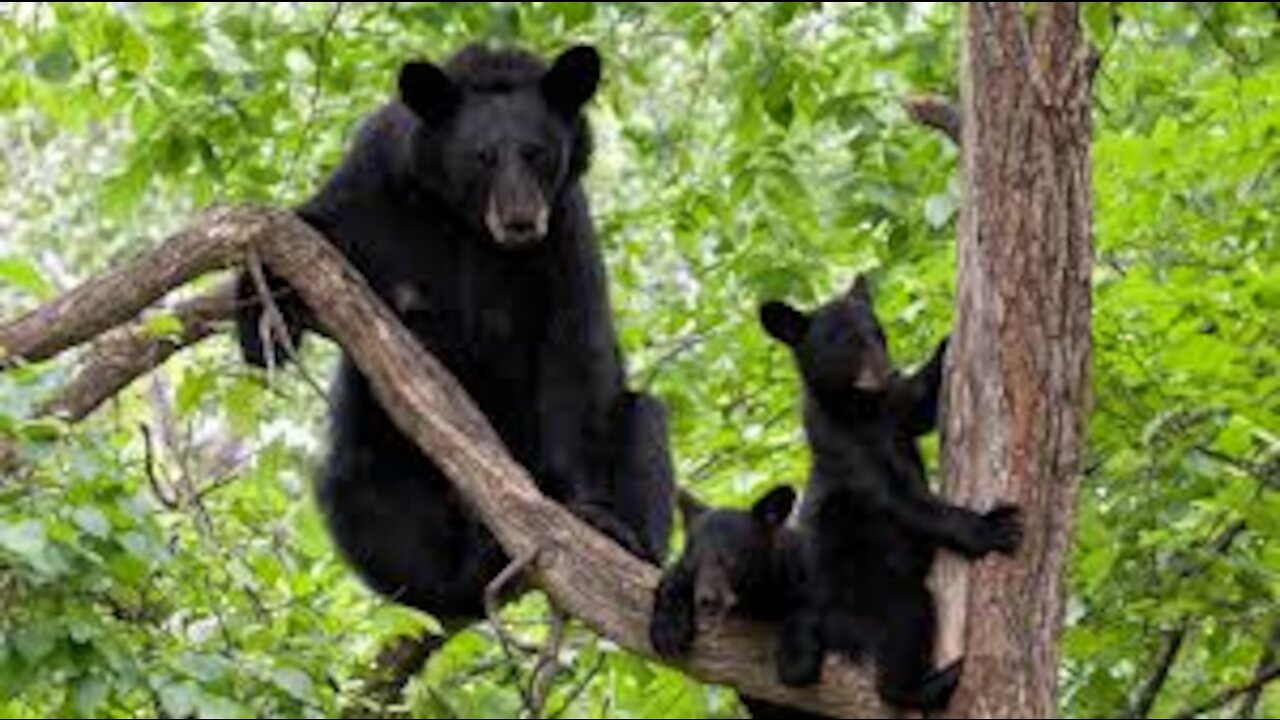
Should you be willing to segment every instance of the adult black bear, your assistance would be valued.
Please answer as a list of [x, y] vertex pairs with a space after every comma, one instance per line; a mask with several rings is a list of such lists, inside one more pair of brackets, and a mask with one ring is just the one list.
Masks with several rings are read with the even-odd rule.
[[[423, 61], [404, 64], [399, 77], [400, 97], [367, 118], [340, 168], [297, 213], [338, 247], [423, 344], [460, 380], [512, 453], [548, 493], [650, 561], [661, 561], [668, 541], [674, 493], [663, 408], [655, 399], [626, 391], [623, 364], [613, 327], [605, 273], [581, 179], [588, 165], [592, 141], [583, 108], [597, 91], [602, 63], [595, 49], [580, 46], [562, 53], [550, 66], [527, 52], [470, 46], [441, 67]], [[398, 431], [351, 360], [344, 357], [336, 381], [329, 455], [317, 494], [337, 545], [349, 563], [377, 592], [443, 619], [468, 620], [481, 615], [484, 588], [508, 561], [490, 533], [464, 505], [439, 468]], [[238, 318], [238, 335], [247, 361], [267, 365], [270, 346], [250, 272], [239, 281], [245, 309]], [[295, 343], [309, 324], [307, 312], [279, 279], [267, 277]]]
[[[1002, 505], [984, 515], [944, 503], [930, 492], [915, 438], [936, 428], [945, 343], [916, 375], [904, 377], [894, 372], [865, 278], [859, 277], [850, 291], [809, 314], [777, 301], [761, 307], [761, 320], [768, 333], [791, 349], [804, 384], [804, 426], [812, 454], [811, 474], [800, 514], [814, 551], [814, 575], [822, 619], [819, 643], [809, 643], [856, 658], [868, 655], [876, 661], [878, 690], [885, 702], [900, 708], [929, 711], [945, 708], [959, 678], [960, 662], [936, 671], [933, 664], [935, 608], [926, 580], [937, 546], [946, 547], [974, 559], [992, 552], [1014, 553], [1023, 533], [1017, 507]], [[797, 663], [808, 672], [782, 678], [793, 685], [818, 680], [819, 661]]]
[[[810, 556], [803, 533], [787, 524], [797, 496], [790, 486], [778, 486], [756, 501], [749, 511], [706, 507], [688, 498], [682, 498], [687, 540], [680, 559], [664, 573], [655, 594], [649, 641], [658, 655], [671, 658], [687, 653], [695, 640], [698, 619], [714, 619], [731, 615], [778, 624], [777, 672], [781, 677], [802, 679], [810, 670], [798, 664], [821, 659], [822, 648], [817, 638], [819, 617], [810, 576]], [[820, 717], [744, 696], [742, 700], [754, 718], [806, 719]]]

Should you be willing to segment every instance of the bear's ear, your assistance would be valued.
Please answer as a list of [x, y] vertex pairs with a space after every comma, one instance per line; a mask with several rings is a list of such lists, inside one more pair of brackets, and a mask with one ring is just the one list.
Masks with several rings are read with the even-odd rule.
[[461, 99], [461, 91], [442, 69], [432, 63], [416, 61], [407, 63], [402, 66], [399, 78], [399, 87], [401, 99], [408, 108], [426, 122], [436, 122], [448, 117], [456, 108]]
[[872, 300], [872, 292], [870, 280], [865, 274], [859, 274], [856, 277], [849, 291], [849, 296], [855, 299], [866, 303], [871, 304]]
[[796, 500], [796, 492], [790, 485], [776, 487], [754, 504], [752, 508], [752, 515], [756, 522], [768, 530], [775, 530], [784, 526], [790, 516]]
[[761, 324], [772, 337], [791, 347], [796, 347], [802, 343], [809, 327], [810, 319], [806, 314], [782, 302], [772, 301], [762, 306], [759, 313]]
[[576, 46], [562, 53], [555, 61], [543, 79], [541, 86], [543, 95], [550, 107], [567, 114], [575, 114], [595, 95], [601, 79], [602, 65], [600, 55], [595, 48], [588, 46]]
[[698, 520], [710, 511], [709, 507], [690, 493], [686, 491], [681, 491], [678, 495], [677, 501], [686, 532], [688, 532]]

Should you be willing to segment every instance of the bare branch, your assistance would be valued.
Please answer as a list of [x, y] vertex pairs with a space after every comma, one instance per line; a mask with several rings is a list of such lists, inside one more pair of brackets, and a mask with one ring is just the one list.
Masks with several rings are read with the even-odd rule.
[[[487, 524], [510, 557], [521, 557], [538, 548], [540, 561], [529, 571], [529, 580], [548, 593], [552, 603], [620, 646], [652, 658], [647, 631], [659, 570], [627, 554], [618, 545], [542, 495], [526, 470], [513, 460], [490, 425], [449, 372], [423, 348], [336, 249], [290, 213], [278, 210], [221, 210], [210, 213], [164, 245], [0, 329], [0, 344], [7, 348], [6, 365], [49, 358], [127, 322], [166, 293], [208, 272], [243, 263], [248, 247], [256, 248], [273, 273], [290, 285], [317, 317], [320, 331], [339, 342], [368, 379], [377, 398], [402, 431], [438, 463], [471, 508]], [[749, 623], [725, 622], [707, 627], [681, 669], [704, 682], [730, 686], [753, 697], [830, 716], [886, 717], [869, 674], [833, 659], [825, 666], [823, 683], [804, 690], [785, 688], [774, 677], [772, 632]]]
[[248, 214], [221, 210], [209, 213], [203, 220], [137, 260], [109, 272], [50, 303], [0, 328], [0, 371], [22, 362], [41, 362], [89, 341], [132, 319], [171, 290], [208, 272], [226, 267], [240, 260], [247, 245], [273, 228], [277, 220], [289, 213], [274, 211]]
[[234, 312], [234, 295], [230, 286], [224, 286], [212, 292], [181, 303], [171, 311], [179, 327], [178, 333], [167, 336], [159, 336], [143, 327], [137, 327], [108, 335], [93, 346], [69, 385], [37, 411], [38, 416], [54, 416], [73, 423], [83, 420], [140, 377], [156, 369], [175, 354], [212, 336]]
[[143, 441], [145, 474], [156, 500], [165, 508], [175, 512], [179, 507], [178, 501], [171, 496], [159, 479], [156, 467], [155, 451], [153, 437], [149, 426], [144, 423], [139, 425], [139, 427]]
[[1200, 705], [1174, 715], [1172, 720], [1191, 720], [1219, 709], [1251, 693], [1262, 689], [1280, 679], [1280, 663], [1257, 674], [1253, 680], [1247, 684], [1221, 692], [1216, 696]]
[[606, 654], [600, 654], [593, 666], [580, 680], [569, 693], [561, 707], [555, 712], [549, 715], [550, 718], [562, 718], [582, 696], [590, 685], [603, 669], [607, 658]]
[[530, 680], [530, 685], [527, 695], [530, 702], [530, 714], [532, 718], [544, 718], [547, 701], [556, 681], [564, 672], [565, 668], [560, 662], [559, 656], [564, 643], [567, 627], [567, 618], [564, 613], [552, 607], [548, 635], [537, 661]]
[[1179, 656], [1190, 629], [1190, 624], [1185, 619], [1178, 627], [1164, 634], [1162, 648], [1153, 673], [1143, 687], [1127, 716], [1133, 720], [1144, 720], [1148, 718], [1167, 682]]
[[923, 95], [908, 98], [901, 103], [913, 121], [921, 125], [939, 131], [957, 145], [961, 145], [963, 132], [963, 120], [961, 112], [955, 104], [945, 97], [934, 95]]
[[[536, 563], [539, 554], [538, 549], [534, 548], [521, 557], [514, 560], [495, 578], [487, 586], [484, 596], [484, 604], [488, 620], [499, 640], [503, 654], [514, 673], [518, 672], [520, 659], [517, 654], [518, 645], [500, 616], [502, 598], [524, 573]], [[532, 699], [528, 690], [521, 683], [516, 683], [521, 695], [522, 702], [531, 715], [534, 711]]]
[[[1280, 649], [1280, 622], [1274, 626], [1272, 633], [1264, 650], [1255, 673], [1255, 679], [1263, 678], [1268, 668], [1276, 666]], [[1242, 720], [1252, 720], [1257, 717], [1263, 693], [1265, 687], [1261, 685], [1245, 694], [1238, 717]]]

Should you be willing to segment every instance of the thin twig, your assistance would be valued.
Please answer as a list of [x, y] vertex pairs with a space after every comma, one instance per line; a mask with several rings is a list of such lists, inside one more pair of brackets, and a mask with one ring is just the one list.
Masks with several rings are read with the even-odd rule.
[[177, 500], [169, 495], [159, 480], [156, 466], [153, 437], [149, 426], [140, 422], [139, 427], [143, 440], [145, 474], [157, 500], [162, 506], [171, 511], [179, 511], [179, 505]]
[[1247, 684], [1226, 690], [1200, 705], [1174, 715], [1172, 720], [1191, 720], [1219, 709], [1232, 702], [1253, 692], [1264, 688], [1273, 682], [1280, 678], [1280, 664], [1277, 664], [1256, 675], [1254, 679]]
[[640, 373], [644, 378], [639, 384], [639, 388], [645, 391], [650, 390], [668, 366], [706, 342], [707, 336], [701, 333], [696, 333], [680, 340], [660, 357], [647, 369]]
[[1156, 664], [1156, 669], [1144, 685], [1127, 716], [1132, 720], [1146, 720], [1167, 683], [1173, 668], [1176, 663], [1190, 630], [1190, 622], [1184, 619], [1177, 628], [1165, 633], [1163, 640], [1163, 646]]
[[608, 657], [601, 653], [592, 667], [580, 680], [568, 694], [561, 707], [547, 717], [552, 718], [563, 718], [572, 708], [575, 703], [584, 695], [586, 691], [603, 670]]
[[1188, 4], [1206, 28], [1214, 45], [1231, 59], [1232, 64], [1231, 72], [1238, 79], [1242, 78], [1244, 69], [1256, 66], [1256, 61], [1248, 56], [1247, 52], [1233, 45], [1214, 20], [1206, 14], [1201, 2], [1189, 2]]
[[1196, 452], [1210, 459], [1230, 467], [1254, 478], [1263, 484], [1272, 485], [1280, 484], [1275, 478], [1269, 478], [1265, 468], [1247, 460], [1237, 458], [1209, 447], [1202, 446], [1196, 448]]
[[[1276, 665], [1280, 651], [1280, 622], [1274, 626], [1270, 639], [1264, 649], [1255, 674], [1256, 679], [1262, 678], [1268, 668]], [[1238, 717], [1242, 720], [1252, 720], [1257, 717], [1263, 693], [1264, 688], [1261, 686], [1247, 693], [1241, 705]]]
[[[539, 552], [536, 548], [513, 561], [496, 577], [487, 586], [484, 595], [484, 604], [488, 620], [498, 638], [504, 655], [514, 670], [519, 667], [518, 649], [515, 641], [500, 616], [502, 597], [513, 582], [537, 561]], [[531, 711], [534, 705], [527, 689], [522, 684], [518, 684], [524, 706]]]
[[556, 681], [566, 668], [560, 663], [559, 657], [565, 638], [568, 619], [564, 613], [552, 606], [547, 639], [540, 653], [529, 683], [530, 713], [531, 717], [537, 719], [543, 718], [549, 695]]
[[318, 121], [319, 109], [328, 62], [328, 46], [329, 40], [345, 7], [346, 2], [336, 2], [323, 27], [317, 40], [315, 66], [308, 105], [308, 115], [291, 159], [287, 176], [291, 180], [296, 173], [303, 154], [307, 148], [311, 146], [311, 139]]

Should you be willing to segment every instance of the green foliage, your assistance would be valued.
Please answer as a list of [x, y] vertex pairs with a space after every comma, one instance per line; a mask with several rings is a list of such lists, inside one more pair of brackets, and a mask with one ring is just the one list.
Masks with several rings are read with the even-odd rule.
[[[955, 268], [952, 227], [960, 200], [953, 147], [909, 123], [897, 102], [912, 91], [956, 92], [957, 16], [949, 3], [109, 3], [0, 3], [0, 316], [7, 317], [123, 260], [210, 203], [290, 203], [303, 198], [338, 158], [358, 118], [390, 93], [398, 63], [411, 56], [441, 57], [467, 39], [516, 40], [548, 52], [585, 39], [605, 50], [608, 82], [595, 111], [600, 145], [590, 181], [632, 375], [670, 403], [680, 479], [707, 501], [741, 505], [773, 483], [803, 481], [805, 468], [790, 360], [756, 329], [755, 305], [777, 295], [808, 303], [845, 285], [857, 270], [874, 274], [895, 356], [919, 362], [951, 326]], [[1063, 661], [1064, 715], [1121, 717], [1151, 672], [1166, 633], [1187, 626], [1187, 641], [1154, 711], [1163, 717], [1249, 679], [1280, 620], [1280, 356], [1280, 249], [1280, 27], [1268, 3], [1087, 3], [1084, 21], [1104, 57], [1097, 87], [1095, 373], [1089, 474], [1079, 510]], [[0, 376], [0, 437], [16, 442], [21, 469], [0, 479], [0, 714], [10, 717], [280, 717], [340, 715], [368, 699], [362, 684], [384, 643], [433, 626], [431, 621], [377, 602], [336, 559], [308, 491], [323, 438], [324, 401], [293, 371], [267, 379], [241, 368], [228, 342], [213, 342], [174, 361], [80, 427], [29, 417], [66, 380], [70, 363], [52, 363]], [[546, 710], [567, 717], [731, 717], [739, 713], [733, 695], [644, 662], [572, 626]], [[406, 712], [419, 717], [513, 717], [537, 658], [507, 659], [487, 626], [457, 636], [408, 687]], [[546, 639], [546, 607], [534, 597], [506, 615], [525, 644]], [[332, 368], [333, 348], [311, 342], [305, 364], [320, 379]], [[164, 337], [179, 329], [162, 314], [147, 329]], [[1259, 717], [1280, 713], [1275, 693], [1264, 697]]]

